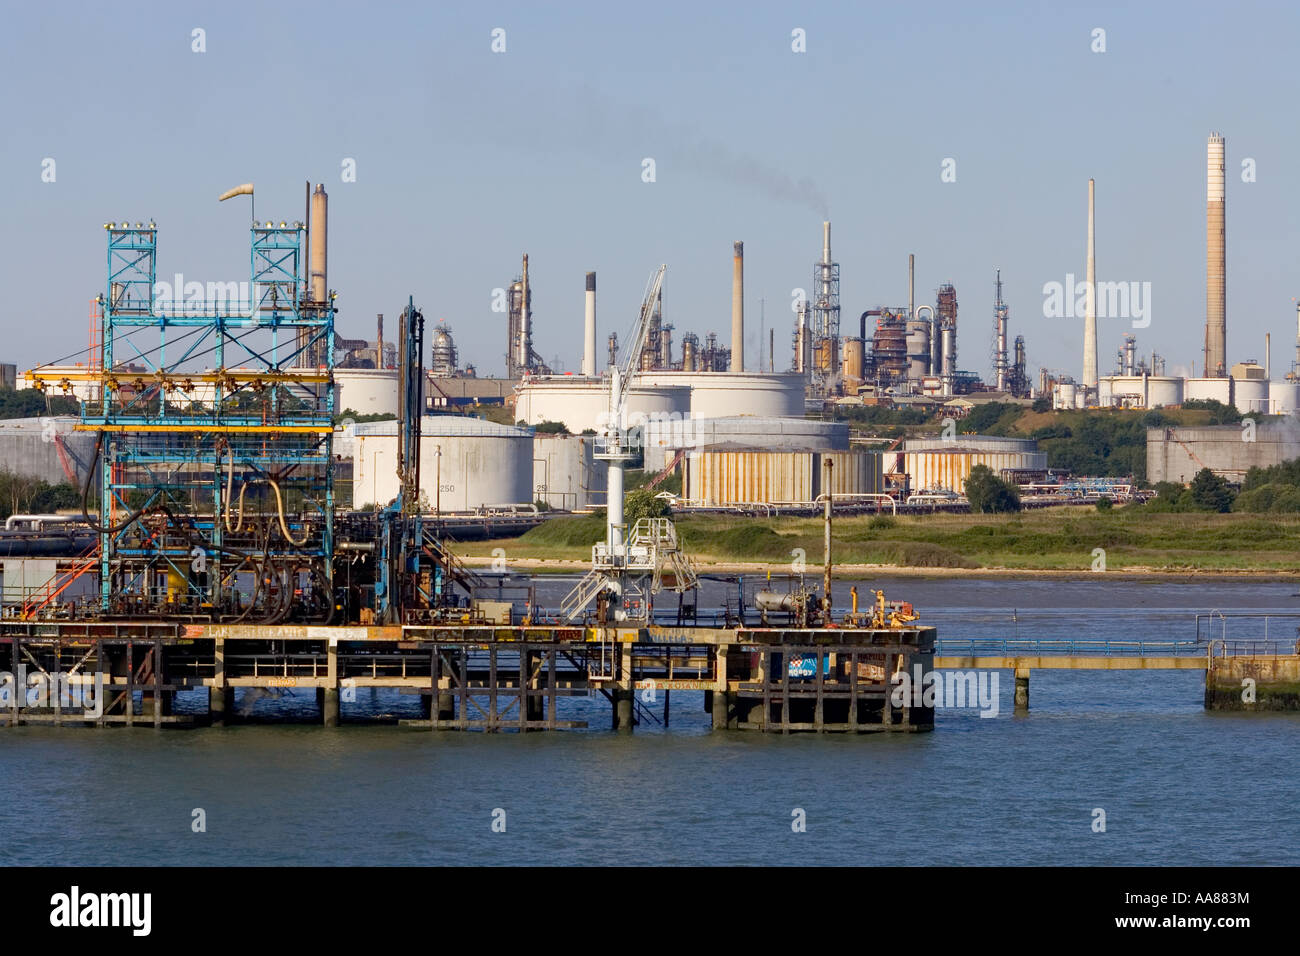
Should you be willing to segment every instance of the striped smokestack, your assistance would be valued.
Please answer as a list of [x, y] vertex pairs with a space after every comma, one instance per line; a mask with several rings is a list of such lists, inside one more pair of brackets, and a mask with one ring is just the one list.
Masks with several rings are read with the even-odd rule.
[[1225, 139], [1217, 133], [1211, 133], [1207, 146], [1207, 233], [1206, 256], [1207, 266], [1205, 347], [1204, 352], [1204, 374], [1208, 377], [1223, 377], [1226, 373], [1226, 281], [1225, 228]]
[[731, 343], [730, 371], [744, 371], [744, 297], [743, 274], [743, 242], [737, 240], [734, 244], [733, 271]]

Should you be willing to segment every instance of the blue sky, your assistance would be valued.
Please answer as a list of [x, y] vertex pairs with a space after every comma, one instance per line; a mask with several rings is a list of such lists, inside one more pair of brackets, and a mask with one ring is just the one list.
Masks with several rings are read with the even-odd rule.
[[[491, 311], [492, 290], [511, 281], [529, 252], [538, 351], [573, 371], [580, 360], [584, 272], [598, 271], [600, 339], [631, 326], [648, 273], [665, 262], [664, 316], [678, 331], [729, 333], [731, 241], [746, 241], [748, 362], [758, 361], [759, 299], [777, 333], [777, 368], [790, 362], [791, 290], [809, 285], [826, 209], [833, 221], [846, 333], [864, 309], [906, 302], [907, 253], [916, 253], [918, 303], [952, 281], [959, 298], [959, 365], [989, 377], [994, 269], [1002, 269], [1012, 333], [1026, 336], [1029, 365], [1080, 373], [1082, 321], [1044, 318], [1044, 284], [1084, 273], [1087, 178], [1097, 178], [1098, 280], [1151, 282], [1152, 325], [1137, 331], [1139, 353], [1161, 352], [1173, 373], [1199, 361], [1204, 321], [1205, 137], [1214, 129], [1227, 137], [1228, 359], [1263, 358], [1263, 333], [1273, 332], [1274, 377], [1288, 370], [1294, 350], [1300, 135], [1295, 123], [1297, 7], [1279, 4], [898, 4], [694, 3], [619, 4], [189, 3], [52, 4], [11, 7], [0, 42], [4, 140], [0, 177], [7, 222], [3, 360], [25, 367], [72, 353], [86, 342], [87, 301], [104, 288], [104, 221], [153, 219], [159, 225], [159, 273], [210, 282], [247, 277], [247, 207], [215, 200], [229, 186], [255, 181], [260, 218], [300, 219], [304, 179], [325, 183], [331, 198], [330, 285], [339, 292], [339, 334], [371, 337], [377, 311], [394, 319], [409, 296], [453, 328], [462, 359], [491, 374], [504, 369], [504, 316]], [[1100, 368], [1110, 371], [1127, 321], [1100, 322]], [[807, 53], [791, 52], [792, 29], [806, 30]], [[956, 159], [957, 182], [940, 182], [943, 159]], [[506, 30], [506, 53], [491, 53], [492, 29]], [[657, 182], [641, 182], [643, 158], [655, 158]], [[191, 52], [192, 29], [206, 30], [206, 53]], [[1091, 52], [1093, 29], [1106, 30], [1106, 53]], [[344, 159], [356, 160], [356, 183], [340, 181]], [[56, 160], [56, 182], [41, 182], [43, 159]], [[1241, 182], [1241, 162], [1254, 159], [1257, 181]]]

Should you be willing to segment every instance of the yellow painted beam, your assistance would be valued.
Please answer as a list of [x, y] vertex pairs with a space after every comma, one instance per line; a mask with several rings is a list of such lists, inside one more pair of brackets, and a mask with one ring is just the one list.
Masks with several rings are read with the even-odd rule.
[[128, 424], [100, 425], [79, 423], [73, 426], [76, 431], [97, 431], [131, 433], [148, 433], [152, 432], [171, 433], [181, 432], [238, 434], [263, 433], [328, 434], [333, 432], [333, 426], [299, 425], [264, 425], [252, 426], [244, 425], [182, 424], [142, 424], [138, 425]]
[[215, 383], [232, 384], [257, 382], [274, 383], [288, 382], [323, 383], [331, 381], [332, 374], [318, 371], [284, 372], [233, 371], [226, 373], [212, 372], [192, 373], [174, 372], [170, 373], [121, 371], [107, 372], [96, 370], [42, 373], [34, 370], [24, 373], [24, 379], [34, 385], [40, 383], [50, 386], [57, 386], [63, 381], [103, 383], [112, 380], [122, 383], [133, 384], [138, 381], [148, 385], [162, 383], [177, 385], [187, 382], [195, 384], [211, 384]]

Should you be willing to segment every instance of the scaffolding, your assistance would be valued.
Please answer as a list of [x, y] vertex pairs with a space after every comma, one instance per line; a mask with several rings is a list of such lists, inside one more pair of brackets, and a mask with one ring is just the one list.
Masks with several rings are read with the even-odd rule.
[[[230, 296], [240, 283], [208, 284], [206, 297], [156, 298], [156, 225], [107, 224], [108, 275], [99, 348], [87, 374], [100, 385], [98, 397], [83, 402], [78, 430], [97, 432], [96, 452], [82, 493], [88, 519], [99, 535], [100, 611], [109, 615], [151, 613], [271, 623], [290, 619], [328, 619], [332, 614], [333, 513], [332, 448], [333, 427], [334, 295], [313, 299], [303, 271], [304, 225], [252, 224], [249, 286]], [[91, 487], [98, 471], [98, 519], [91, 518]]]

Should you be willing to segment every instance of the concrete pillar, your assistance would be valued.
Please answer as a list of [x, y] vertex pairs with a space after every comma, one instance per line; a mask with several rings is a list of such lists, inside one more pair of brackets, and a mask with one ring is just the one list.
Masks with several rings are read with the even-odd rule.
[[715, 666], [716, 685], [711, 695], [712, 713], [712, 730], [725, 730], [728, 726], [730, 701], [727, 689], [727, 663], [728, 647], [720, 646], [716, 649]]
[[617, 677], [612, 686], [613, 707], [612, 726], [617, 731], [630, 733], [633, 729], [635, 715], [634, 686], [632, 670], [632, 646], [629, 642], [616, 645], [619, 650], [620, 662]]
[[214, 726], [225, 725], [225, 698], [222, 689], [217, 687], [208, 687], [208, 706], [210, 723]]
[[614, 706], [613, 721], [613, 730], [630, 733], [633, 729], [634, 711], [634, 698], [632, 689], [615, 685], [613, 689]]
[[1014, 673], [1015, 686], [1014, 691], [1014, 713], [1027, 713], [1029, 709], [1029, 689], [1030, 669], [1017, 667]]
[[440, 690], [437, 695], [437, 719], [442, 720], [452, 720], [455, 716], [455, 702], [454, 694], [449, 690]]
[[339, 721], [340, 705], [338, 684], [339, 676], [337, 653], [337, 645], [331, 642], [327, 646], [327, 676], [329, 683], [327, 687], [317, 689], [317, 700], [322, 716], [323, 726], [330, 727], [338, 726]]

